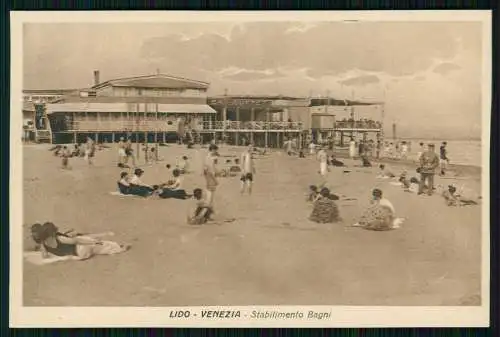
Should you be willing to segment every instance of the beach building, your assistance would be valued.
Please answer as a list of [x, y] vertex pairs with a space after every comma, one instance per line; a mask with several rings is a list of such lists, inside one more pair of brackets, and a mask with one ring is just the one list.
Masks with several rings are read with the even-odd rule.
[[202, 133], [212, 138], [223, 139], [227, 144], [242, 145], [250, 142], [261, 147], [279, 147], [286, 138], [302, 139], [307, 132], [301, 121], [294, 121], [289, 116], [289, 109], [296, 109], [301, 110], [303, 114], [307, 114], [309, 99], [278, 96], [267, 96], [226, 95], [222, 96], [209, 97], [208, 104], [216, 111], [215, 115], [207, 116], [210, 120], [205, 121]]
[[44, 110], [49, 122], [47, 128], [54, 143], [75, 143], [82, 142], [89, 136], [99, 142], [115, 142], [121, 137], [130, 137], [133, 142], [164, 142], [180, 133], [183, 134], [192, 130], [203, 129], [203, 120], [210, 120], [208, 116], [216, 113], [214, 109], [207, 105], [207, 90], [210, 84], [205, 82], [157, 73], [152, 75], [114, 79], [101, 82], [99, 71], [94, 71], [94, 85], [90, 88], [71, 92], [47, 103]]

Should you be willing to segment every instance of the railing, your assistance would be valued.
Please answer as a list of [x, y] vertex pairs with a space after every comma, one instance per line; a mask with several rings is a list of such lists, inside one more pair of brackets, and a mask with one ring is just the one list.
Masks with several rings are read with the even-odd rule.
[[202, 125], [204, 130], [266, 130], [302, 130], [303, 126], [301, 122], [275, 122], [253, 121], [244, 122], [240, 121], [205, 121]]
[[68, 128], [70, 130], [103, 132], [108, 131], [155, 131], [162, 132], [177, 131], [177, 123], [175, 122], [163, 120], [142, 120], [138, 121], [126, 120], [120, 120], [116, 121], [76, 121], [69, 123]]
[[357, 120], [359, 121], [336, 121], [335, 126], [336, 129], [381, 129], [382, 127], [381, 123], [377, 121], [361, 121]]

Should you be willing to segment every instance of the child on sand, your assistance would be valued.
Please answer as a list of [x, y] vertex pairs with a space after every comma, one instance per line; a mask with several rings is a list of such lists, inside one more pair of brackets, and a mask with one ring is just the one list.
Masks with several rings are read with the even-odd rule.
[[184, 189], [182, 189], [182, 180], [179, 168], [172, 171], [173, 179], [169, 180], [165, 185], [165, 188], [162, 189], [158, 196], [163, 199], [173, 198], [176, 199], [185, 199], [188, 197]]
[[241, 172], [242, 174], [240, 179], [241, 181], [241, 195], [247, 190], [250, 195], [252, 192], [252, 187], [254, 175], [256, 171], [255, 168], [254, 161], [252, 153], [253, 146], [249, 145], [245, 152], [241, 156]]
[[379, 167], [379, 173], [377, 176], [377, 178], [384, 178], [382, 179], [390, 178], [394, 178], [395, 176], [384, 164], [380, 164]]
[[71, 154], [67, 146], [63, 146], [62, 153], [61, 151], [62, 163], [62, 168], [65, 169], [69, 169], [69, 159], [71, 156]]
[[309, 192], [308, 192], [306, 200], [309, 202], [313, 202], [316, 201], [319, 196], [320, 196], [318, 191], [318, 187], [315, 185], [310, 185], [309, 188]]
[[191, 225], [201, 225], [205, 223], [210, 220], [210, 217], [213, 211], [209, 204], [203, 199], [203, 194], [201, 189], [197, 188], [193, 192], [193, 197], [195, 200], [195, 204], [193, 208], [189, 211], [187, 222]]

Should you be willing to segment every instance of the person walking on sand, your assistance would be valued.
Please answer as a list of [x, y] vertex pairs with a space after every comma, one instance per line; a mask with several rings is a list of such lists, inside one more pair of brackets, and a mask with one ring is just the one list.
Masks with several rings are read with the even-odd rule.
[[310, 155], [315, 155], [316, 153], [316, 144], [313, 142], [315, 141], [311, 141], [309, 145], [309, 151]]
[[124, 141], [124, 137], [120, 137], [120, 139], [118, 143], [118, 165], [119, 167], [123, 167], [125, 163], [126, 157], [127, 156], [126, 154], [125, 147], [126, 145]]
[[218, 185], [218, 182], [216, 176], [216, 166], [218, 146], [212, 144], [209, 147], [209, 152], [205, 160], [203, 170], [203, 174], [205, 178], [206, 182], [206, 201], [209, 206], [213, 209], [214, 197], [215, 192]]
[[244, 194], [247, 189], [249, 196], [252, 192], [252, 187], [254, 174], [256, 173], [252, 152], [253, 146], [251, 143], [243, 153], [242, 153], [240, 162], [242, 175], [241, 176], [241, 194]]
[[95, 153], [95, 144], [91, 137], [87, 137], [87, 141], [85, 147], [85, 160], [89, 163], [87, 164], [91, 165], [93, 164], [92, 159], [94, 157]]
[[125, 146], [125, 153], [126, 155], [125, 160], [125, 164], [128, 164], [129, 160], [132, 159], [132, 163], [134, 167], [136, 166], [136, 162], [134, 153], [133, 152], [131, 139], [129, 138], [126, 143]]
[[418, 194], [422, 194], [427, 181], [428, 196], [433, 194], [434, 184], [435, 169], [439, 166], [439, 159], [435, 152], [435, 148], [434, 144], [428, 144], [428, 151], [423, 153], [420, 158], [420, 173], [421, 177], [420, 182]]
[[351, 139], [349, 143], [349, 156], [352, 161], [356, 155], [356, 143], [354, 139], [354, 138], [351, 137]]
[[320, 168], [319, 172], [322, 178], [325, 179], [326, 179], [326, 175], [328, 171], [328, 156], [326, 152], [322, 147], [318, 152], [317, 156], [317, 160], [318, 160], [320, 164]]
[[449, 159], [447, 156], [447, 148], [446, 150], [447, 143], [445, 140], [440, 147], [440, 175], [444, 176], [447, 168], [447, 164], [449, 163]]

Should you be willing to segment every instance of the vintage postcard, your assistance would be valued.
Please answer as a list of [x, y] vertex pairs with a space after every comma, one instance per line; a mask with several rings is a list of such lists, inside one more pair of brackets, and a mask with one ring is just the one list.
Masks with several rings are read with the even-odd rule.
[[491, 13], [487, 11], [305, 12], [116, 12], [12, 12], [11, 135], [11, 259], [10, 318], [12, 327], [414, 327], [489, 326], [489, 149], [491, 86]]

